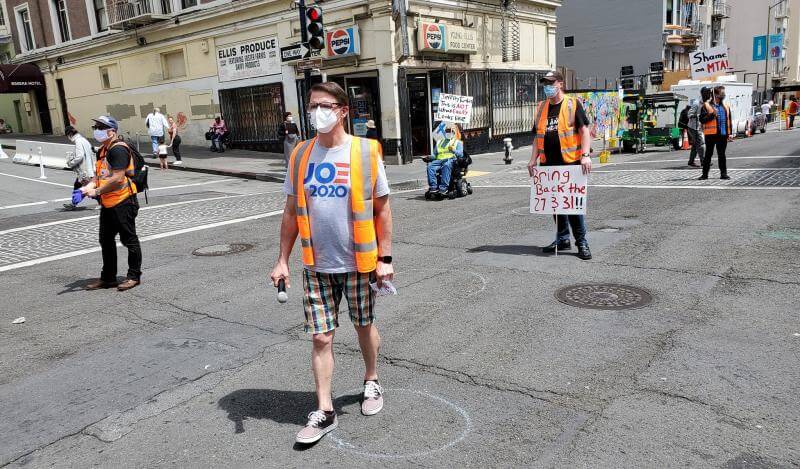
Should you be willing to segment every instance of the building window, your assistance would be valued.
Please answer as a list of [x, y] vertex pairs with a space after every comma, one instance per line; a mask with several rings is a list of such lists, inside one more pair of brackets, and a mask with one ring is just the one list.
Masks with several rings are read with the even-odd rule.
[[198, 0], [181, 0], [181, 5], [182, 9], [186, 9], [197, 6], [198, 4]]
[[101, 82], [101, 88], [105, 90], [116, 88], [120, 87], [119, 81], [118, 64], [111, 64], [99, 67]]
[[94, 11], [97, 27], [98, 32], [106, 31], [108, 28], [108, 19], [106, 5], [106, 0], [93, 0]]
[[25, 51], [30, 51], [36, 48], [30, 20], [29, 10], [28, 10], [27, 3], [24, 7], [16, 9], [18, 32], [20, 39], [20, 44], [24, 52]]
[[53, 0], [52, 4], [55, 11], [59, 35], [61, 42], [68, 42], [70, 39], [70, 34], [67, 9], [66, 0]]
[[186, 77], [186, 68], [183, 51], [175, 51], [162, 54], [162, 60], [163, 76], [165, 80]]
[[567, 48], [574, 47], [574, 36], [565, 36], [564, 39], [564, 47]]
[[0, 4], [0, 26], [5, 26], [6, 22], [5, 21], [4, 9], [3, 4]]

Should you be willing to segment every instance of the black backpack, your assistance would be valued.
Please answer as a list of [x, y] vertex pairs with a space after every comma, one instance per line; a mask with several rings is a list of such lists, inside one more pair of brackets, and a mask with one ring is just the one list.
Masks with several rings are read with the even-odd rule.
[[122, 139], [119, 140], [127, 147], [129, 154], [133, 161], [134, 173], [129, 179], [136, 185], [137, 192], [144, 193], [146, 203], [149, 203], [147, 191], [149, 187], [148, 184], [148, 168], [143, 157], [142, 156], [135, 147], [128, 142]]

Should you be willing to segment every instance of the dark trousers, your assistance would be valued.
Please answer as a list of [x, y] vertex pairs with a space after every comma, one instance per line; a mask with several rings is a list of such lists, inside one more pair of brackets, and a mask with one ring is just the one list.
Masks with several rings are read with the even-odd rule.
[[586, 240], [587, 228], [584, 215], [555, 215], [557, 228], [556, 242], [559, 243], [569, 241], [570, 233], [570, 227], [574, 238], [576, 246], [588, 245], [588, 241]]
[[172, 144], [172, 150], [175, 157], [176, 161], [181, 161], [180, 146], [182, 140], [181, 139], [180, 135], [175, 135], [175, 136], [172, 141], [171, 146]]
[[693, 129], [687, 129], [687, 135], [690, 141], [691, 149], [689, 159], [689, 164], [694, 164], [695, 160], [698, 154], [702, 164], [704, 157], [704, 145], [702, 137], [698, 131]]
[[794, 126], [794, 121], [796, 116], [794, 115], [789, 115], [789, 128], [793, 128]]
[[725, 154], [728, 142], [727, 136], [716, 134], [718, 135], [707, 135], [705, 138], [706, 149], [705, 153], [705, 157], [702, 162], [703, 166], [702, 171], [703, 176], [708, 176], [711, 164], [711, 159], [714, 153], [716, 147], [721, 175], [726, 175], [727, 173], [726, 154]]
[[103, 264], [101, 279], [107, 282], [115, 282], [117, 273], [117, 258], [116, 235], [119, 234], [121, 243], [128, 249], [128, 267], [127, 278], [137, 280], [141, 278], [141, 270], [142, 256], [140, 244], [136, 231], [135, 222], [139, 207], [136, 197], [132, 196], [116, 206], [108, 208], [101, 208], [100, 215], [99, 239], [102, 251]]

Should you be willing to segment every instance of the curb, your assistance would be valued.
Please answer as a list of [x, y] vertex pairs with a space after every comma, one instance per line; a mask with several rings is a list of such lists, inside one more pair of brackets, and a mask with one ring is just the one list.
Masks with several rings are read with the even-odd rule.
[[[284, 173], [271, 173], [267, 172], [261, 173], [206, 168], [188, 167], [183, 165], [177, 166], [170, 164], [169, 169], [174, 170], [200, 173], [248, 179], [257, 180], [268, 182], [283, 182], [285, 178]], [[147, 161], [145, 156], [145, 162], [148, 167], [159, 168], [160, 164], [156, 162]]]

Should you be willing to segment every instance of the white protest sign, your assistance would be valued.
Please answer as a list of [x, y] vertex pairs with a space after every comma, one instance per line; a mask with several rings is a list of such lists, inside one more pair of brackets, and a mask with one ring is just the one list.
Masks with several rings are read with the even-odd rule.
[[588, 200], [588, 176], [583, 174], [581, 165], [564, 165], [562, 166], [547, 166], [535, 168], [531, 183], [531, 192], [530, 213], [551, 215], [556, 214], [585, 214]]
[[691, 68], [691, 78], [697, 80], [723, 74], [732, 69], [729, 58], [727, 45], [721, 45], [719, 46], [694, 52], [690, 54]]
[[439, 121], [449, 122], [463, 124], [469, 124], [472, 112], [473, 97], [469, 96], [446, 94], [442, 93], [439, 98], [438, 109], [435, 119]]

